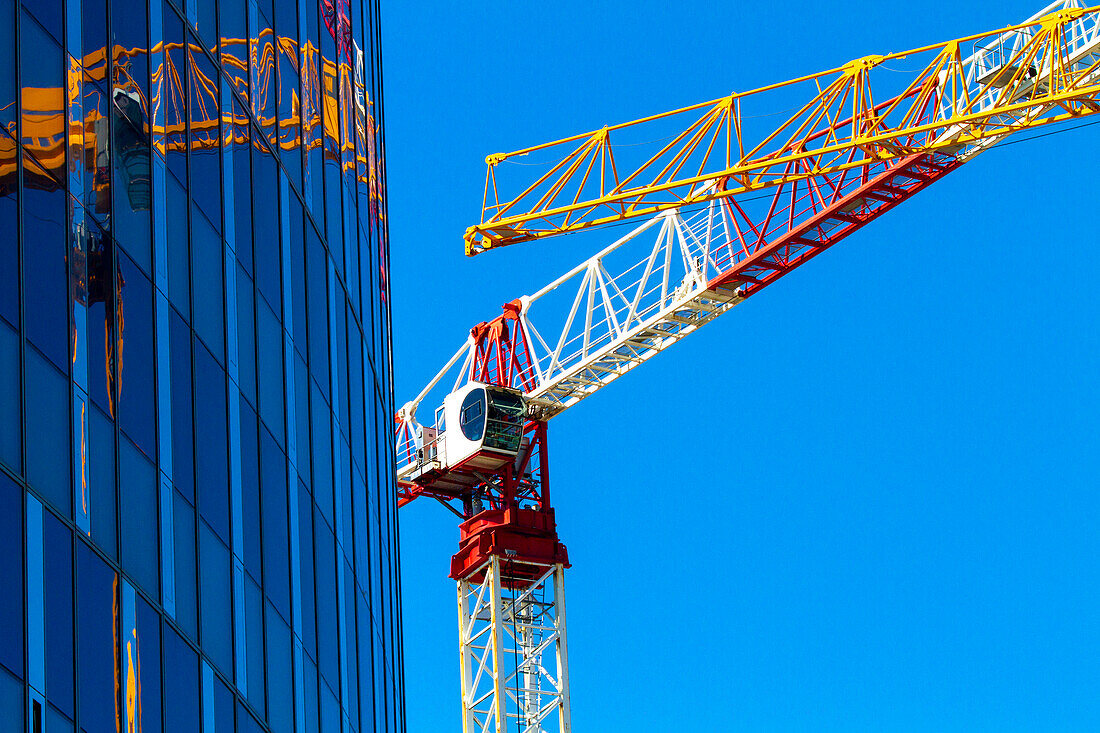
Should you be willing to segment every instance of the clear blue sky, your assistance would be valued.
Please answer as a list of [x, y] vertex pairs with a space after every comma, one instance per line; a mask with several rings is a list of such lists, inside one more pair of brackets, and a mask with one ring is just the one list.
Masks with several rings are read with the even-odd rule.
[[[550, 424], [552, 483], [560, 530], [574, 564], [567, 581], [574, 727], [579, 731], [700, 730], [1056, 730], [1100, 728], [1100, 435], [1099, 431], [1100, 125], [991, 151]], [[944, 3], [736, 3], [600, 2], [383, 3], [397, 401], [409, 400], [459, 345], [470, 327], [590, 254], [595, 245], [550, 241], [464, 259], [460, 233], [478, 219], [485, 156], [831, 67], [863, 55], [897, 51], [1018, 22], [1041, 8], [1039, 2]], [[445, 574], [458, 540], [455, 519], [438, 505], [418, 501], [401, 512], [409, 732], [460, 730], [455, 588]]]

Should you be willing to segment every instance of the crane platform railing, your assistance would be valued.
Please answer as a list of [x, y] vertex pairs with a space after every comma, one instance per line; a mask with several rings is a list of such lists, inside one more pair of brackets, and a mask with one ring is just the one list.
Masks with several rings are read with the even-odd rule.
[[[488, 156], [481, 222], [466, 230], [467, 255], [506, 245], [652, 215], [718, 198], [736, 197], [799, 180], [917, 154], [955, 150], [1011, 133], [1100, 111], [1095, 71], [1100, 60], [1100, 7], [1086, 7], [1076, 0], [1053, 3], [1023, 23], [991, 33], [979, 34], [903, 52], [864, 57], [838, 68], [517, 151]], [[726, 180], [722, 188], [707, 188], [707, 181]]]

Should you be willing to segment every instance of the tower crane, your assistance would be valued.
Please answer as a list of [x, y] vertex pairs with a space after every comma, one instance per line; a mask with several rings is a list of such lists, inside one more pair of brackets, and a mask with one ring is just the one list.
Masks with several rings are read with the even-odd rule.
[[[629, 223], [630, 231], [534, 293], [511, 301], [496, 318], [478, 324], [435, 377], [396, 413], [398, 504], [425, 497], [437, 500], [459, 516], [460, 543], [449, 570], [458, 588], [463, 733], [571, 730], [564, 582], [569, 557], [558, 535], [550, 496], [546, 422], [884, 214], [1013, 133], [1100, 112], [1100, 8], [1066, 0], [1053, 3], [1018, 25], [908, 51], [865, 57], [831, 70], [514, 152], [489, 156], [481, 220], [464, 234], [467, 254], [616, 223]], [[418, 408], [428, 399], [436, 407], [431, 421], [418, 419]], [[528, 156], [541, 159], [518, 168], [507, 164]]]

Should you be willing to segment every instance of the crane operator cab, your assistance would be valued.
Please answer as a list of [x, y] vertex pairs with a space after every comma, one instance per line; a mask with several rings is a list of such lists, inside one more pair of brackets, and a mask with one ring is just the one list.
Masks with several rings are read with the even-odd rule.
[[496, 469], [512, 461], [520, 451], [527, 410], [526, 400], [519, 391], [472, 382], [445, 397], [443, 406], [446, 444], [446, 464], [452, 468], [462, 467], [475, 470]]

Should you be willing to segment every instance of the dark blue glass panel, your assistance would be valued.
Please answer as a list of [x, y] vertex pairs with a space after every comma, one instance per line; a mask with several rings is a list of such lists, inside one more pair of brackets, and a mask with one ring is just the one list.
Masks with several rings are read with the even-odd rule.
[[121, 513], [122, 567], [146, 593], [155, 598], [159, 597], [158, 486], [155, 466], [128, 440], [124, 438], [119, 440], [119, 480]]
[[[196, 31], [203, 42], [202, 46], [212, 49], [217, 41], [217, 29], [216, 24], [217, 14], [214, 0], [187, 0], [189, 14], [193, 13]], [[195, 7], [191, 8], [193, 3]]]
[[257, 302], [257, 362], [263, 366], [259, 371], [259, 380], [260, 414], [265, 424], [281, 446], [285, 439], [284, 422], [284, 402], [285, 390], [283, 378], [283, 331], [276, 316], [262, 300]]
[[313, 492], [314, 498], [327, 520], [332, 521], [333, 513], [332, 448], [331, 423], [331, 415], [316, 385], [313, 381], [311, 406], [312, 422], [312, 430]]
[[[106, 0], [83, 0], [80, 4], [81, 16], [81, 28], [83, 36], [83, 55], [86, 56], [98, 50], [106, 48], [107, 44], [107, 21]], [[68, 50], [75, 55], [81, 55], [74, 49]]]
[[0, 460], [20, 474], [22, 467], [22, 427], [20, 353], [18, 334], [5, 323], [0, 322]]
[[219, 678], [214, 677], [214, 717], [215, 731], [234, 731], [234, 697], [231, 691]]
[[173, 310], [169, 323], [171, 366], [172, 458], [174, 487], [194, 503], [194, 476], [191, 351], [191, 333], [186, 323]]
[[[169, 131], [168, 140], [167, 162], [169, 169], [179, 181], [187, 181], [186, 128], [188, 120], [186, 83], [168, 85], [164, 98], [164, 116], [165, 124]], [[187, 66], [183, 26], [182, 21], [168, 0], [162, 2], [163, 32], [163, 40], [170, 63], [181, 79], [185, 79]]]
[[163, 639], [164, 673], [164, 687], [167, 692], [164, 701], [164, 722], [166, 731], [199, 731], [201, 718], [199, 665], [197, 655], [185, 641], [169, 626], [165, 623]]
[[23, 730], [24, 712], [24, 686], [21, 680], [17, 679], [5, 670], [0, 667], [0, 719], [10, 726], [12, 730]]
[[[19, 323], [19, 242], [18, 233], [19, 219], [18, 190], [13, 181], [0, 182], [0, 318], [6, 319], [9, 324], [17, 327]], [[4, 76], [14, 70], [0, 68], [0, 95], [5, 91], [2, 87]], [[5, 26], [4, 21], [0, 20], [0, 44], [4, 43]], [[15, 99], [13, 91], [11, 96], [0, 96], [0, 105], [6, 100]], [[0, 14], [4, 13], [4, 0], [0, 0]], [[0, 57], [9, 50], [0, 45]], [[0, 123], [3, 122], [3, 108], [0, 107]], [[4, 138], [0, 137], [0, 142], [11, 144]]]
[[[298, 490], [299, 547], [300, 563], [299, 573], [303, 598], [313, 598], [314, 589], [313, 508], [309, 495], [300, 484]], [[305, 650], [314, 659], [317, 653], [316, 612], [313, 603], [303, 603], [301, 629]]]
[[319, 717], [318, 704], [318, 677], [316, 664], [307, 658], [304, 662], [304, 687], [306, 728], [307, 733], [317, 733]]
[[196, 476], [202, 478], [197, 482], [198, 508], [200, 514], [226, 543], [230, 542], [227, 440], [227, 418], [225, 374], [207, 350], [196, 341], [194, 349], [195, 390], [195, 417]]
[[168, 294], [175, 308], [189, 320], [191, 311], [190, 304], [190, 261], [188, 241], [188, 201], [183, 185], [172, 175], [166, 175], [165, 179], [166, 183], [166, 214], [168, 238], [169, 287]]
[[58, 41], [62, 40], [63, 5], [61, 0], [24, 0], [24, 5]]
[[69, 403], [69, 381], [32, 346], [25, 349], [26, 383], [26, 402], [35, 408], [26, 412], [26, 444], [27, 480], [45, 498], [65, 516], [70, 516], [71, 502], [69, 439], [70, 428]]
[[124, 357], [119, 363], [118, 379], [119, 419], [121, 428], [148, 457], [156, 456], [156, 424], [155, 407], [156, 399], [154, 326], [153, 321], [152, 283], [129, 257], [119, 254], [118, 261], [122, 310]]
[[348, 409], [347, 347], [346, 299], [342, 287], [336, 287], [337, 293], [335, 301], [335, 321], [333, 328], [332, 337], [336, 346], [336, 362], [332, 367], [339, 389], [338, 399], [334, 399], [334, 409], [336, 413], [342, 430], [347, 431], [349, 426]]
[[90, 413], [91, 458], [89, 462], [90, 472], [90, 514], [93, 542], [111, 558], [117, 560], [117, 506], [115, 452], [115, 434], [114, 425], [104, 413], [97, 408], [91, 408]]
[[302, 480], [311, 486], [310, 467], [310, 427], [309, 386], [310, 380], [307, 368], [304, 360], [296, 354], [294, 358], [295, 362], [294, 377], [295, 399], [295, 416], [297, 424], [296, 448], [297, 454], [297, 470]]
[[237, 733], [264, 733], [264, 730], [243, 705], [238, 704], [237, 715]]
[[0, 593], [0, 625], [5, 631], [0, 637], [0, 663], [22, 678], [23, 672], [24, 611], [23, 602], [23, 564], [20, 559], [24, 554], [23, 490], [0, 471], [0, 551], [9, 561], [0, 563], [0, 588], [21, 589], [17, 592]]
[[292, 335], [296, 350], [304, 357], [308, 354], [307, 333], [307, 318], [306, 273], [305, 248], [303, 236], [304, 229], [302, 205], [295, 194], [290, 198], [290, 274], [292, 286], [293, 316]]
[[365, 467], [365, 445], [364, 402], [362, 349], [360, 348], [361, 336], [357, 326], [349, 320], [349, 331], [348, 368], [350, 373], [348, 399], [352, 408], [350, 412], [350, 423], [348, 428], [353, 460], [356, 466], [361, 470]]
[[48, 191], [29, 187], [42, 181], [31, 181], [26, 173], [38, 167], [31, 164], [25, 167], [23, 207], [24, 215], [24, 307], [27, 313], [34, 314], [34, 318], [27, 318], [25, 325], [27, 337], [60, 368], [67, 368], [68, 355], [67, 272], [66, 200], [63, 190]]
[[[41, 169], [31, 172], [25, 171], [25, 181], [33, 181], [36, 187], [54, 191], [64, 174], [65, 138], [64, 64], [62, 49], [26, 10], [21, 16], [19, 49], [20, 57], [20, 83], [23, 90], [21, 138], [27, 151], [52, 175], [52, 179]], [[57, 0], [46, 0], [44, 4], [51, 4]]]
[[341, 562], [345, 579], [344, 605], [345, 639], [344, 652], [345, 668], [348, 684], [348, 699], [344, 701], [345, 707], [352, 711], [353, 720], [358, 706], [358, 683], [357, 666], [355, 662], [357, 646], [356, 639], [356, 620], [354, 584], [354, 573], [351, 568], [346, 562]]
[[149, 79], [147, 10], [145, 0], [111, 0], [111, 14], [112, 54], [114, 58], [114, 74], [111, 110], [113, 149], [114, 200], [112, 223], [116, 238], [146, 272], [151, 272], [150, 246], [151, 242], [151, 156], [149, 130]]
[[15, 122], [17, 113], [16, 102], [16, 50], [18, 46], [16, 36], [16, 4], [14, 0], [0, 0], [0, 125], [14, 137], [16, 135]]
[[174, 524], [173, 535], [176, 620], [182, 629], [193, 638], [197, 638], [197, 619], [198, 605], [195, 513], [192, 506], [180, 493], [174, 493], [173, 520]]
[[190, 89], [191, 128], [190, 163], [190, 191], [196, 203], [214, 225], [215, 230], [221, 231], [221, 171], [219, 138], [220, 132], [218, 125], [211, 126], [208, 120], [217, 120], [219, 116], [219, 95], [216, 68], [199, 46], [188, 36], [191, 47], [189, 55], [188, 74]]
[[[137, 667], [139, 684], [137, 692], [140, 700], [140, 724], [135, 727], [135, 732], [146, 733], [157, 733], [162, 730], [161, 669], [161, 626], [159, 614], [143, 598], [137, 597], [136, 602], [139, 659]], [[170, 689], [170, 696], [176, 694], [175, 689]], [[168, 727], [169, 732], [177, 729]]]
[[258, 290], [274, 309], [279, 309], [281, 304], [281, 264], [279, 244], [279, 207], [277, 181], [277, 166], [273, 157], [264, 145], [253, 145], [253, 205], [254, 215], [253, 224], [256, 279]]
[[326, 732], [340, 730], [340, 709], [338, 699], [328, 683], [321, 685], [320, 693], [321, 709], [321, 730]]
[[374, 716], [373, 707], [373, 672], [372, 649], [373, 634], [371, 630], [370, 611], [363, 597], [356, 594], [356, 602], [358, 614], [358, 677], [361, 691], [359, 712], [363, 731], [368, 731], [372, 729]]
[[115, 265], [113, 241], [95, 222], [90, 222], [90, 235], [88, 239], [88, 273], [87, 344], [88, 352], [89, 396], [102, 410], [110, 414], [115, 414], [116, 387], [117, 380], [116, 376], [122, 353], [129, 359], [128, 346], [121, 340], [116, 317], [118, 300], [119, 274]]
[[[250, 35], [259, 41], [259, 47], [253, 51], [253, 90], [258, 88], [257, 80], [263, 80], [271, 85], [273, 92], [276, 77], [275, 66], [275, 45], [270, 21], [271, 13], [262, 11], [257, 14], [250, 14], [250, 23], [258, 22], [258, 27], [250, 27]], [[273, 145], [277, 144], [276, 131], [277, 122], [276, 115], [276, 93], [269, 93], [262, 95], [254, 94], [252, 100], [253, 111], [268, 141]], [[271, 5], [260, 0], [260, 6]]]
[[199, 522], [200, 608], [200, 631], [202, 648], [223, 674], [232, 677], [233, 669], [233, 628], [230, 559], [229, 550], [207, 526], [204, 522]]
[[267, 605], [266, 616], [267, 674], [269, 707], [267, 719], [273, 733], [292, 733], [294, 727], [292, 653], [290, 630], [285, 620], [275, 610], [273, 606]]
[[243, 547], [245, 569], [257, 580], [262, 579], [261, 550], [261, 514], [258, 424], [256, 416], [245, 400], [238, 397], [240, 401], [240, 446], [242, 470], [241, 495]]
[[247, 699], [254, 709], [263, 714], [265, 710], [264, 659], [264, 600], [259, 585], [248, 578], [245, 583], [245, 625], [246, 633]]
[[[233, 200], [232, 213], [234, 220], [237, 258], [251, 277], [253, 272], [252, 207], [251, 158], [249, 140], [252, 129], [246, 124], [234, 125], [235, 141], [231, 149], [224, 153], [232, 156], [233, 166]], [[233, 110], [236, 119], [240, 120], [245, 119], [245, 112], [239, 104], [234, 101]], [[223, 3], [222, 8], [234, 5]], [[242, 71], [243, 75], [247, 76], [247, 71]], [[223, 38], [227, 37], [223, 30]]]
[[44, 512], [43, 580], [46, 665], [46, 692], [49, 701], [71, 719], [74, 715], [74, 653], [72, 539], [72, 531], [49, 512]]
[[80, 653], [77, 657], [79, 709], [83, 731], [112, 731], [120, 727], [116, 698], [116, 641], [118, 636], [117, 617], [117, 575], [82, 542], [77, 544], [77, 642]]
[[225, 291], [223, 277], [224, 249], [220, 235], [201, 212], [193, 206], [191, 212], [191, 227], [192, 263], [194, 275], [194, 328], [207, 346], [220, 362], [224, 362], [224, 297]]
[[[298, 72], [299, 63], [296, 46], [280, 44], [278, 48], [279, 81], [278, 94], [278, 111], [281, 129], [279, 147], [284, 168], [296, 187], [301, 188], [301, 172], [302, 160], [300, 148], [300, 109], [299, 105], [301, 82]], [[286, 8], [289, 15], [287, 19], [292, 25], [296, 17], [294, 3], [279, 3], [280, 9]], [[285, 35], [282, 30], [278, 30], [279, 35], [296, 38], [295, 31]]]
[[336, 599], [336, 563], [335, 540], [333, 532], [321, 514], [317, 512], [314, 517], [318, 652], [318, 664], [321, 675], [332, 686], [339, 687], [338, 614]]
[[325, 253], [320, 241], [316, 236], [311, 227], [307, 227], [307, 282], [308, 298], [310, 370], [314, 381], [319, 386], [327, 401], [328, 397], [329, 373], [328, 369], [329, 353], [328, 326], [328, 298], [326, 286], [327, 278], [327, 265]]
[[[243, 66], [238, 62], [248, 59], [249, 54], [247, 40], [248, 36], [246, 22], [248, 3], [223, 2], [219, 4], [220, 41], [223, 69], [230, 78], [232, 87], [241, 95], [244, 100], [248, 101], [248, 67], [246, 62]], [[237, 111], [234, 115], [239, 119], [243, 117], [243, 112]]]
[[261, 439], [263, 534], [264, 585], [267, 596], [285, 618], [290, 619], [289, 548], [286, 470], [286, 458], [268, 433], [264, 432]]
[[238, 364], [238, 377], [241, 391], [254, 406], [257, 401], [256, 376], [255, 318], [254, 311], [255, 303], [253, 282], [239, 265], [236, 269]]

